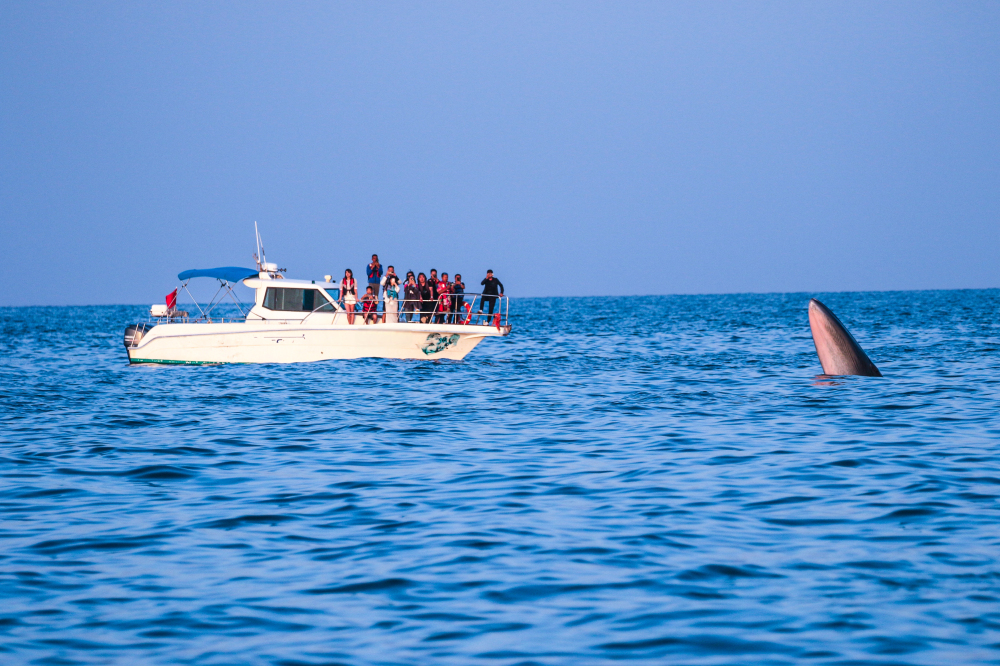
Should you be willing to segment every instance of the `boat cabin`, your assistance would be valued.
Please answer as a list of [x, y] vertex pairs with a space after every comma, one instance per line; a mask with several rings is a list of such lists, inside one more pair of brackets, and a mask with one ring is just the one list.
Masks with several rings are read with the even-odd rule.
[[246, 317], [248, 321], [274, 320], [291, 320], [300, 321], [308, 319], [310, 323], [320, 324], [327, 323], [346, 323], [346, 313], [338, 303], [340, 284], [333, 282], [321, 282], [305, 280], [279, 279], [272, 279], [268, 277], [245, 278], [242, 284], [255, 290], [255, 303]]

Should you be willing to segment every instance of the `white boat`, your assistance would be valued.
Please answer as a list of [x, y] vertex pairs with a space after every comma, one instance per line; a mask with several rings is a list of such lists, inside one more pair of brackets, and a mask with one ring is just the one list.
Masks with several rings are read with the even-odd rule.
[[[353, 325], [339, 299], [338, 282], [285, 279], [275, 265], [257, 262], [259, 270], [232, 267], [186, 271], [178, 275], [186, 292], [188, 280], [201, 277], [218, 279], [220, 290], [205, 309], [195, 303], [200, 313], [196, 318], [176, 309], [176, 302], [151, 307], [149, 320], [126, 327], [124, 341], [130, 363], [189, 364], [258, 363], [285, 363], [372, 357], [400, 359], [462, 359], [485, 338], [510, 335], [508, 297], [496, 297], [497, 312], [480, 315], [475, 308], [482, 304], [482, 294], [465, 294], [467, 308], [441, 317], [445, 322], [387, 322], [366, 320], [360, 312], [353, 315]], [[242, 316], [235, 319], [222, 319], [211, 315], [226, 296], [232, 296]], [[247, 310], [234, 295], [233, 288], [239, 283], [255, 291], [255, 303]]]

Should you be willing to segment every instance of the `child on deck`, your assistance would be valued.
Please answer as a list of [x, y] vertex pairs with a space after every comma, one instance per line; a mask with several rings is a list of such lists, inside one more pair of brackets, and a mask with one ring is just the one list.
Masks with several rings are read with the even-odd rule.
[[369, 285], [366, 290], [366, 295], [361, 299], [364, 322], [366, 324], [372, 324], [377, 323], [378, 319], [377, 307], [378, 301], [373, 291], [373, 287]]

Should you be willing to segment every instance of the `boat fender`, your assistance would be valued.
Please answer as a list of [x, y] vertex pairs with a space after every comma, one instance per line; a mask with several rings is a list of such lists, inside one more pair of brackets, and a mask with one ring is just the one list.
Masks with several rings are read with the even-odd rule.
[[495, 325], [499, 331], [501, 327], [501, 325], [500, 327], [501, 317], [501, 313], [497, 312], [494, 318], [494, 327]]

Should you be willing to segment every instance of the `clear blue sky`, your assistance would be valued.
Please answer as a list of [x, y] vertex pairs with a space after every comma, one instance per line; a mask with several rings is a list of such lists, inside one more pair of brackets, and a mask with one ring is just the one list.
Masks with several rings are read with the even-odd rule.
[[251, 264], [254, 220], [261, 224], [269, 256], [299, 278], [362, 271], [372, 251], [400, 269], [460, 271], [476, 282], [493, 267], [514, 296], [1000, 287], [1000, 3], [453, 2], [230, 2], [15, 3], [0, 1], [0, 305], [161, 302], [183, 268]]

